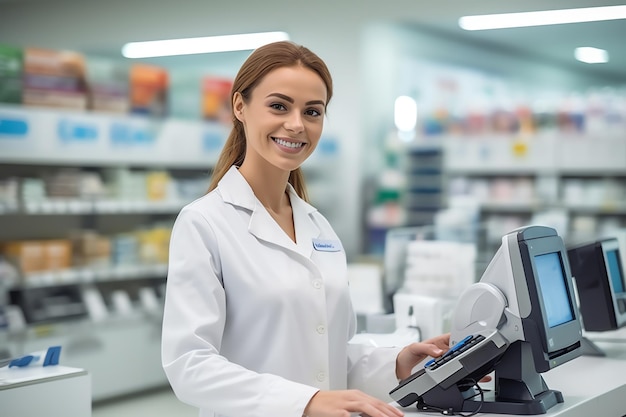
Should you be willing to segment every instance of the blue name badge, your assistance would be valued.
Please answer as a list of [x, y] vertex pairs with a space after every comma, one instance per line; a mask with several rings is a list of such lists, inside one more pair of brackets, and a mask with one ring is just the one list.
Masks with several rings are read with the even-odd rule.
[[314, 249], [318, 251], [331, 252], [338, 252], [342, 250], [342, 246], [340, 241], [336, 240], [320, 239], [314, 239], [312, 240]]

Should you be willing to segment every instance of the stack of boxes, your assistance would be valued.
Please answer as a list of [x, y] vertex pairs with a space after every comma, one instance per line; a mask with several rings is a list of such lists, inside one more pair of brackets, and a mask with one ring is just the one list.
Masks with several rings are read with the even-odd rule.
[[87, 88], [85, 60], [82, 54], [70, 51], [61, 51], [37, 48], [25, 48], [23, 56], [23, 79], [22, 101], [23, 105], [35, 106], [58, 107], [83, 110], [87, 108]]
[[166, 117], [169, 113], [168, 102], [169, 74], [167, 70], [156, 65], [140, 64], [126, 65], [121, 62], [99, 58], [86, 58], [83, 54], [72, 51], [28, 47], [22, 48], [0, 44], [0, 103], [18, 104], [30, 106], [63, 108], [122, 114], [134, 113], [159, 117]]
[[0, 102], [18, 104], [22, 102], [22, 67], [23, 63], [22, 50], [14, 47], [4, 45], [0, 45]]
[[69, 268], [72, 264], [72, 246], [70, 240], [66, 239], [55, 239], [53, 240], [35, 240], [15, 241], [9, 242], [3, 245], [2, 250], [7, 259], [15, 265], [20, 270], [23, 275], [46, 271], [58, 271]]

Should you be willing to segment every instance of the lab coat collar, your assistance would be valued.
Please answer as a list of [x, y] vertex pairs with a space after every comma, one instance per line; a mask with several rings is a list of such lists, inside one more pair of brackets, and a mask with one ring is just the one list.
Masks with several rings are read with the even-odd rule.
[[313, 248], [312, 239], [319, 237], [321, 231], [310, 215], [318, 210], [299, 197], [291, 184], [287, 184], [287, 191], [289, 195], [292, 208], [297, 245], [288, 237], [256, 197], [247, 181], [239, 172], [236, 166], [232, 166], [219, 182], [218, 188], [224, 202], [249, 210], [251, 215], [248, 231], [258, 238], [296, 252], [310, 258]]

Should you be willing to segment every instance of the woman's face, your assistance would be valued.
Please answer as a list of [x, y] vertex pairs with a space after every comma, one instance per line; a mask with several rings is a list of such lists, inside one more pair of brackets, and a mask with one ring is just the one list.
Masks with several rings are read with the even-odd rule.
[[247, 142], [247, 148], [244, 165], [253, 164], [261, 166], [268, 163], [282, 170], [291, 171], [299, 167], [311, 154], [317, 146], [322, 132], [327, 92], [324, 82], [316, 72], [300, 66], [278, 68], [267, 74], [254, 89], [247, 104], [239, 93], [235, 94], [233, 106], [235, 115], [243, 124]]

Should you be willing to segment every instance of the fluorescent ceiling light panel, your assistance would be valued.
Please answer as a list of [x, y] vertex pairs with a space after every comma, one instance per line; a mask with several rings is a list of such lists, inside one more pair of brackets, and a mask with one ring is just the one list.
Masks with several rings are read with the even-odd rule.
[[506, 28], [537, 26], [612, 20], [626, 19], [626, 5], [620, 5], [618, 6], [596, 7], [572, 9], [555, 10], [499, 14], [466, 16], [459, 18], [459, 26], [463, 29], [472, 31], [477, 30], [499, 29]]
[[575, 49], [575, 58], [579, 61], [586, 63], [592, 64], [599, 63], [607, 63], [609, 60], [608, 52], [602, 49], [591, 47], [580, 47]]
[[127, 58], [142, 58], [183, 55], [248, 50], [255, 49], [263, 45], [277, 41], [288, 40], [289, 38], [288, 34], [284, 32], [265, 32], [261, 33], [242, 34], [193, 38], [137, 42], [133, 42], [125, 44], [122, 49], [122, 55]]

